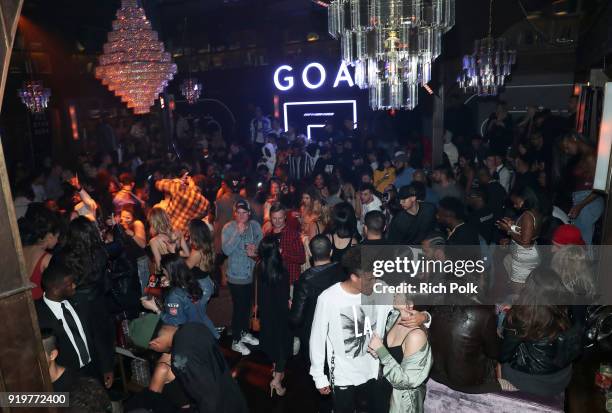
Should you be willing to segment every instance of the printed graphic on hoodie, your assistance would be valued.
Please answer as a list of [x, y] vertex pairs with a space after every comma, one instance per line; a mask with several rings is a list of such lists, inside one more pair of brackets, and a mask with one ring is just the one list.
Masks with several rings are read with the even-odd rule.
[[[363, 356], [367, 353], [368, 344], [372, 335], [372, 331], [376, 329], [376, 317], [373, 317], [373, 314], [367, 314], [363, 306], [352, 306], [341, 308], [340, 313], [345, 353], [347, 357], [356, 358]], [[371, 320], [375, 320], [373, 324]], [[373, 309], [367, 308], [371, 311]]]

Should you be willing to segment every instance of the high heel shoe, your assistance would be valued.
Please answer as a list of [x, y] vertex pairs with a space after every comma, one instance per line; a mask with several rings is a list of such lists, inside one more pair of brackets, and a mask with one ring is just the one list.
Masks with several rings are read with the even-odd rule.
[[275, 391], [278, 396], [284, 396], [286, 392], [286, 388], [281, 385], [282, 378], [281, 374], [274, 372], [272, 381], [270, 383], [270, 397], [273, 397]]
[[282, 386], [279, 382], [271, 381], [270, 384], [270, 397], [273, 397], [275, 391], [277, 395], [282, 397], [283, 396], [284, 396], [286, 392], [286, 388]]

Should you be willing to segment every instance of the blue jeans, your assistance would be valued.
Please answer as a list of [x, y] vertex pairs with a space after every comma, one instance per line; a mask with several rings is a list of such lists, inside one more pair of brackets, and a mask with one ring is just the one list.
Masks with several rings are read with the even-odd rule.
[[215, 338], [215, 339], [219, 339], [220, 336], [214, 324], [210, 319], [207, 314], [207, 305], [212, 296], [214, 292], [214, 285], [212, 280], [210, 277], [206, 277], [204, 280], [200, 280], [199, 284], [203, 291], [203, 295], [201, 299], [201, 303], [203, 304], [203, 313], [202, 323], [208, 327]]
[[[604, 202], [603, 197], [599, 196], [583, 208], [578, 216], [574, 219], [573, 224], [577, 226], [580, 229], [583, 239], [587, 245], [591, 245], [593, 237], [595, 224], [601, 216], [604, 210]], [[593, 192], [589, 190], [577, 191], [572, 194], [573, 206], [575, 206], [588, 197]]]

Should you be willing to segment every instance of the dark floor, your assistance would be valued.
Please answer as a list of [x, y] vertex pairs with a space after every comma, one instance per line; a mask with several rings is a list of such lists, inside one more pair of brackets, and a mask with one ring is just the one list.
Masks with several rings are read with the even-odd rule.
[[[224, 354], [238, 381], [247, 399], [249, 406], [249, 411], [255, 413], [271, 412], [278, 413], [282, 412], [313, 413], [318, 411], [319, 396], [308, 373], [307, 367], [300, 357], [293, 357], [288, 363], [284, 384], [288, 390], [282, 398], [276, 395], [270, 397], [269, 383], [272, 378], [272, 364], [267, 360], [265, 355], [255, 347], [251, 347], [252, 352], [249, 356], [243, 357], [230, 349], [231, 337], [224, 333], [220, 341]], [[209, 302], [208, 313], [213, 322], [218, 326], [229, 326], [231, 322], [231, 299], [228, 288], [221, 287], [219, 296]]]

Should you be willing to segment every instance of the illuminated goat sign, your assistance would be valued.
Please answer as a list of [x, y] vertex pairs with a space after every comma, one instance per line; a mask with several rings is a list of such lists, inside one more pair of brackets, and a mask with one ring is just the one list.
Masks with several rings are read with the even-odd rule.
[[[301, 74], [302, 83], [309, 89], [317, 89], [324, 85], [327, 79], [327, 74], [323, 65], [317, 62], [313, 62], [305, 66]], [[274, 83], [276, 88], [280, 91], [290, 91], [295, 85], [295, 77], [290, 74], [295, 69], [288, 65], [282, 65], [275, 70], [274, 75]], [[336, 74], [332, 88], [337, 88], [341, 82], [345, 82], [351, 87], [356, 86], [345, 62], [342, 62]]]

